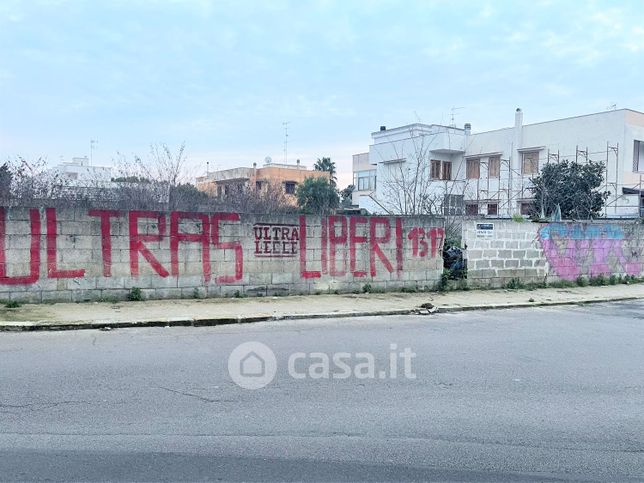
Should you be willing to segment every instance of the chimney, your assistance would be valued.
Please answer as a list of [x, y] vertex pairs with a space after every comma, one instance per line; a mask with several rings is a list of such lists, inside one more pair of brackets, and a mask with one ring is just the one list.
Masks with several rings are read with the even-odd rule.
[[519, 108], [517, 108], [515, 114], [515, 128], [521, 127], [523, 123], [523, 114], [521, 109]]
[[382, 131], [386, 131], [386, 126], [382, 125], [381, 124], [380, 129], [381, 133]]
[[464, 129], [465, 135], [470, 135], [471, 133], [471, 124], [469, 123], [465, 123], [464, 125]]

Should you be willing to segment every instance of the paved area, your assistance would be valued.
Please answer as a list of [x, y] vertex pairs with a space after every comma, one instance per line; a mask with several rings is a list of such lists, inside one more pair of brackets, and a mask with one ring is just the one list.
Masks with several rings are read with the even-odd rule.
[[477, 309], [569, 304], [644, 298], [644, 284], [634, 284], [598, 287], [580, 287], [560, 289], [516, 290], [483, 290], [457, 291], [442, 293], [433, 292], [410, 294], [402, 293], [294, 296], [282, 297], [197, 299], [107, 303], [71, 303], [44, 305], [26, 305], [13, 310], [0, 307], [0, 330], [17, 330], [85, 328], [156, 325], [208, 325], [288, 318], [321, 317], [341, 317], [365, 315], [407, 314], [425, 303], [432, 303], [442, 312]]
[[[158, 328], [0, 334], [0, 473], [2, 480], [219, 480], [234, 481], [283, 480], [598, 481], [643, 481], [644, 470], [644, 301], [579, 306], [441, 313], [431, 317], [408, 316], [291, 320], [211, 327]], [[379, 368], [387, 365], [392, 344], [413, 349], [413, 379], [404, 378], [400, 369], [397, 378], [292, 378], [286, 361], [292, 353], [371, 352]], [[227, 362], [233, 348], [247, 341], [261, 341], [273, 350], [277, 364], [275, 379], [262, 389], [248, 390], [237, 386], [229, 376]]]

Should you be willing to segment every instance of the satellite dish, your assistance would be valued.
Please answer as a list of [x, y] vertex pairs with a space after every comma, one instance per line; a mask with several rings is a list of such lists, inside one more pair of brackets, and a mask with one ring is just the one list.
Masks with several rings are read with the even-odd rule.
[[271, 164], [272, 162], [272, 158], [270, 156], [266, 156], [264, 162], [265, 160], [265, 164]]

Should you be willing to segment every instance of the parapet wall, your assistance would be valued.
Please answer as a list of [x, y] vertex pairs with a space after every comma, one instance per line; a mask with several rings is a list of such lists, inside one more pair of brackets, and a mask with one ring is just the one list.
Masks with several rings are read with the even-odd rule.
[[466, 254], [468, 261], [468, 283], [474, 287], [503, 286], [513, 279], [538, 283], [561, 280], [573, 281], [580, 277], [632, 275], [639, 277], [644, 275], [644, 226], [636, 222], [593, 222], [573, 223], [569, 222], [541, 224], [528, 222], [521, 223], [508, 220], [471, 220], [463, 224], [463, 242], [467, 247]]
[[0, 208], [0, 299], [36, 302], [99, 300], [126, 297], [132, 287], [138, 287], [147, 298], [209, 297], [242, 294], [311, 293], [331, 291], [346, 292], [360, 290], [368, 283], [372, 288], [388, 290], [407, 286], [434, 287], [442, 274], [443, 220], [429, 217], [395, 217], [272, 215], [252, 215], [233, 213], [205, 213], [58, 209]]

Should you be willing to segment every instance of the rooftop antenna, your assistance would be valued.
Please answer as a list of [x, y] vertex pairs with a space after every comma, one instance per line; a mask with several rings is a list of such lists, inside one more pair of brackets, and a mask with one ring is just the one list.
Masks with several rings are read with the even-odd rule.
[[284, 126], [285, 137], [284, 140], [284, 161], [286, 165], [288, 161], [288, 127], [289, 121], [286, 121], [281, 124]]
[[93, 164], [93, 152], [95, 145], [96, 145], [98, 144], [98, 140], [91, 139], [90, 142], [90, 165]]
[[451, 116], [450, 127], [456, 127], [455, 121], [455, 117], [456, 111], [463, 109], [465, 108], [463, 107], [452, 107], [451, 110]]
[[612, 111], [616, 110], [617, 106], [617, 104], [615, 103], [612, 104], [606, 107], [606, 110]]

